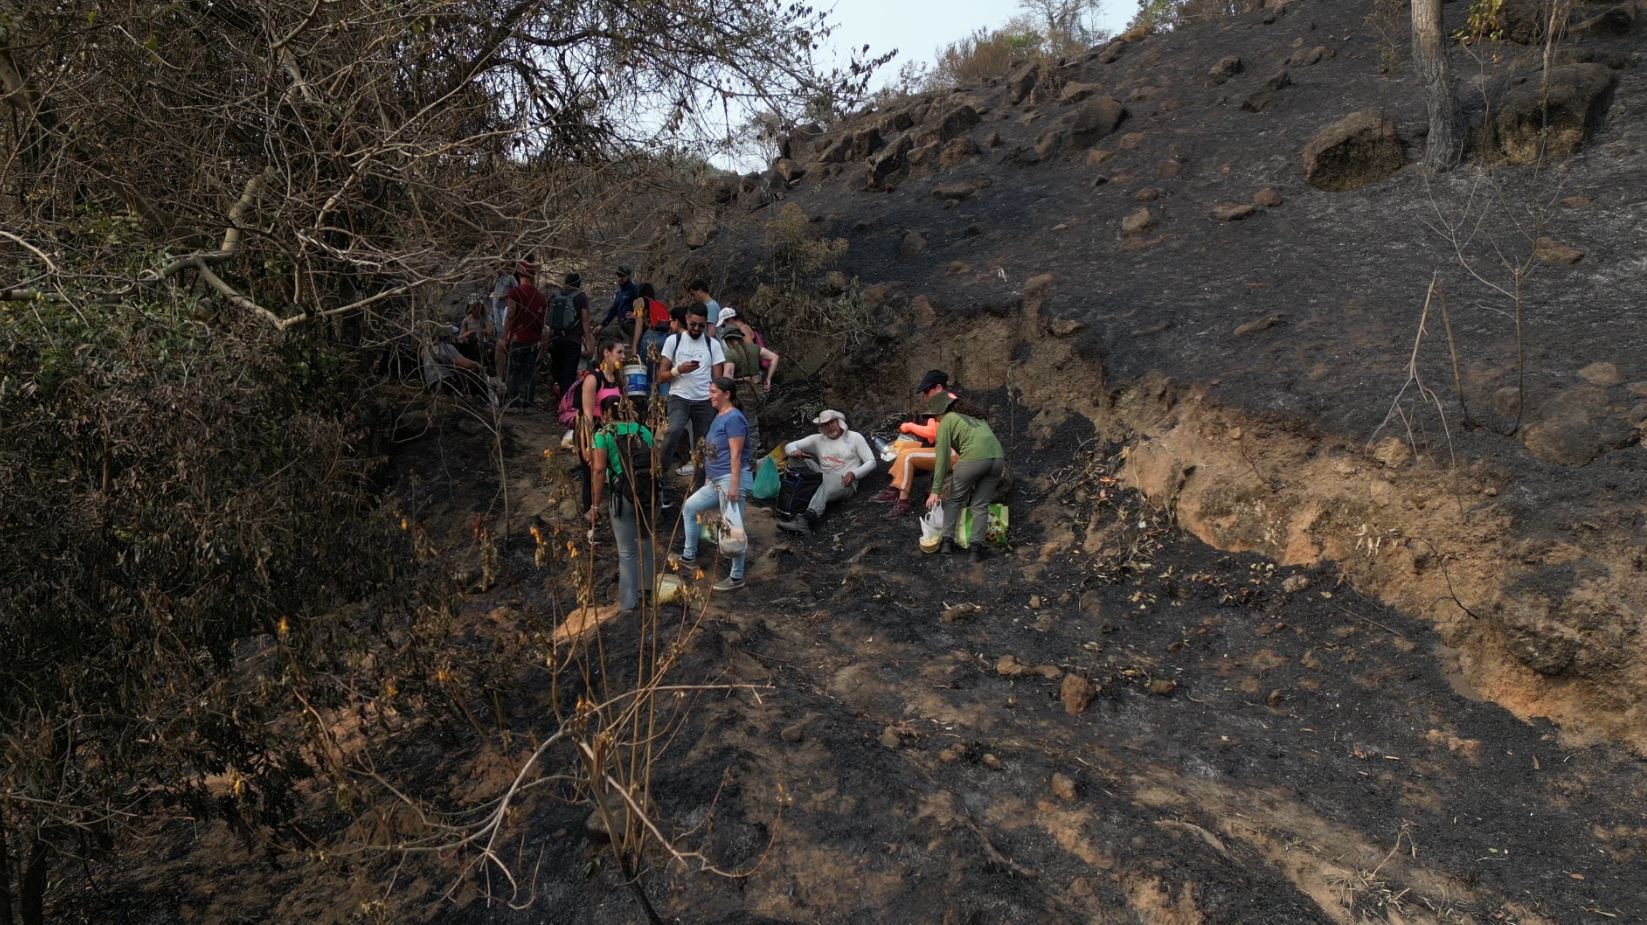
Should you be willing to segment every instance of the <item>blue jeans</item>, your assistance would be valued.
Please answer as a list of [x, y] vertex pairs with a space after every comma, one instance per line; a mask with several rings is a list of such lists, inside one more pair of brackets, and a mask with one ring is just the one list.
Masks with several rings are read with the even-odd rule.
[[646, 364], [651, 382], [656, 383], [656, 391], [659, 398], [667, 398], [670, 388], [670, 383], [664, 382], [657, 382], [657, 362], [652, 357], [654, 349], [660, 353], [669, 333], [648, 329], [643, 332], [640, 344], [640, 351], [641, 357]]
[[[695, 559], [701, 531], [700, 516], [718, 508], [721, 512], [722, 529], [743, 529], [742, 509], [747, 502], [752, 478], [745, 472], [740, 482], [740, 502], [730, 507], [723, 504], [730, 487], [730, 475], [719, 477], [708, 482], [686, 499], [682, 507], [683, 527], [683, 556]], [[744, 576], [748, 550], [731, 560], [730, 577], [736, 580]]]
[[649, 511], [638, 512], [630, 498], [614, 498], [610, 504], [610, 518], [617, 549], [619, 577], [619, 606], [621, 611], [635, 610], [639, 605], [642, 588], [653, 589], [655, 580], [654, 545], [652, 531], [647, 521], [653, 514]]

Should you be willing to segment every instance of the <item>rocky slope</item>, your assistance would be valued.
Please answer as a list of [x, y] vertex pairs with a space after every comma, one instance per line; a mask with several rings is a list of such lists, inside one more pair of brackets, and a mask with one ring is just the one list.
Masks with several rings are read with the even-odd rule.
[[[1630, 4], [1578, 4], [1571, 33], [1544, 58], [1529, 7], [1507, 6], [1507, 41], [1452, 48], [1471, 145], [1465, 167], [1434, 177], [1416, 167], [1427, 119], [1407, 63], [1381, 75], [1390, 46], [1359, 4], [1301, 1], [1165, 35], [1124, 38], [1057, 65], [1030, 66], [987, 86], [917, 97], [816, 134], [796, 133], [770, 171], [724, 184], [718, 211], [682, 217], [687, 269], [715, 274], [723, 300], [746, 305], [772, 214], [799, 206], [818, 233], [850, 242], [839, 270], [855, 278], [886, 324], [868, 348], [823, 376], [832, 402], [892, 411], [907, 403], [901, 387], [928, 366], [949, 367], [971, 389], [1010, 388], [1041, 441], [1072, 414], [1130, 446], [1123, 476], [1215, 548], [1256, 551], [1290, 564], [1329, 563], [1367, 593], [1435, 623], [1470, 683], [1521, 715], [1554, 717], [1570, 735], [1614, 737], [1647, 748], [1647, 666], [1638, 644], [1647, 592], [1641, 546], [1647, 380], [1640, 305], [1646, 132], [1643, 11]], [[1450, 5], [1449, 25], [1463, 26], [1464, 4]]]

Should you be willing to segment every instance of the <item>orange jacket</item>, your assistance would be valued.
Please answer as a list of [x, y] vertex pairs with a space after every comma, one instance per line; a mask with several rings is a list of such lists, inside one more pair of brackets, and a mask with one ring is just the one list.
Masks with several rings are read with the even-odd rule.
[[935, 442], [939, 424], [938, 419], [929, 419], [926, 424], [919, 424], [908, 422], [901, 425], [899, 429], [901, 433], [918, 437], [930, 445]]

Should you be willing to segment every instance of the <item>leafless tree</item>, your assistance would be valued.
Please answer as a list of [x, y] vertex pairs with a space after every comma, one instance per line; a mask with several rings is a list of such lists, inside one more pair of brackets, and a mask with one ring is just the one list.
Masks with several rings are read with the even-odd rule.
[[1447, 39], [1443, 26], [1441, 0], [1412, 0], [1412, 39], [1414, 67], [1422, 84], [1429, 120], [1429, 127], [1423, 164], [1434, 170], [1446, 170], [1458, 165], [1463, 153], [1463, 137], [1459, 122], [1457, 98], [1449, 62]]
[[[488, 676], [484, 661], [438, 661], [435, 643], [452, 617], [451, 587], [386, 587], [391, 574], [440, 552], [415, 523], [388, 541], [366, 485], [371, 449], [355, 379], [337, 345], [438, 312], [441, 293], [529, 250], [550, 267], [569, 269], [647, 247], [696, 196], [710, 157], [748, 107], [796, 111], [825, 93], [844, 100], [864, 91], [870, 61], [824, 72], [812, 56], [829, 23], [811, 8], [772, 0], [601, 0], [572, 4], [535, 0], [61, 0], [0, 8], [0, 303], [0, 408], [0, 643], [0, 741], [0, 921], [40, 922], [55, 859], [119, 840], [134, 824], [170, 814], [227, 816], [246, 832], [279, 822], [303, 774], [336, 771], [324, 717], [395, 682], [441, 721], [482, 729], [458, 682]], [[375, 628], [336, 615], [355, 595], [394, 594]]]

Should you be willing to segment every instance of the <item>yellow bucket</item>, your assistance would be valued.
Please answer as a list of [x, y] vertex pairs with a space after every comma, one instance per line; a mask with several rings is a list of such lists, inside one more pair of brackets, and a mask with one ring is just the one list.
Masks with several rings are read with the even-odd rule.
[[659, 604], [667, 604], [672, 603], [679, 599], [685, 584], [679, 576], [671, 574], [665, 574], [658, 577], [655, 599]]

